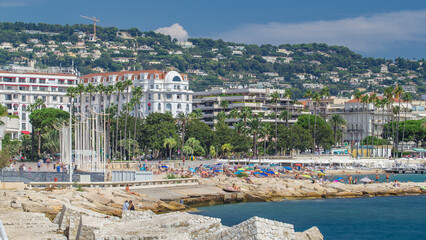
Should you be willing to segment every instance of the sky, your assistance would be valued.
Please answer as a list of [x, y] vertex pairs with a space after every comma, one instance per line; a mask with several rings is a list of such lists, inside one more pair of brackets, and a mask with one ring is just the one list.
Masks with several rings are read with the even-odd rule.
[[52, 0], [0, 0], [0, 22], [39, 22], [57, 24], [92, 23], [91, 21], [80, 17], [80, 15], [95, 16], [100, 19], [99, 25], [106, 27], [113, 26], [122, 29], [136, 27], [143, 31], [156, 30], [182, 40], [189, 38], [210, 38], [249, 44], [260, 44], [309, 43], [313, 42], [347, 46], [354, 51], [368, 57], [378, 57], [390, 59], [401, 57], [412, 59], [423, 59], [426, 54], [426, 0], [359, 0], [353, 1], [341, 0], [213, 0]]

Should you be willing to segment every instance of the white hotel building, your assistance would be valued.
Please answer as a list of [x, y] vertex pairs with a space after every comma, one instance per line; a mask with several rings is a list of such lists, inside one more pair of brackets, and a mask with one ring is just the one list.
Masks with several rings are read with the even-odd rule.
[[[87, 75], [81, 77], [81, 82], [86, 86], [90, 83], [94, 85], [102, 84], [106, 87], [109, 85], [115, 85], [118, 81], [132, 80], [134, 87], [142, 87], [142, 96], [137, 110], [129, 113], [143, 118], [154, 112], [165, 113], [170, 111], [175, 118], [180, 113], [188, 113], [192, 112], [192, 96], [193, 92], [189, 90], [189, 81], [187, 75], [179, 73], [175, 71], [147, 70], [141, 71], [131, 71], [100, 73], [95, 73]], [[101, 94], [97, 93], [92, 96], [92, 109], [98, 112], [103, 110], [104, 104], [117, 104], [119, 99], [116, 91], [109, 98], [104, 92], [103, 99], [100, 99]], [[131, 88], [129, 88], [129, 96], [127, 96], [127, 91], [125, 90], [120, 101], [120, 110], [127, 99], [131, 99]], [[82, 105], [87, 109], [90, 103], [89, 95], [86, 93], [83, 98]]]
[[71, 74], [72, 70], [68, 69], [70, 73], [56, 73], [51, 69], [36, 69], [23, 67], [7, 71], [0, 71], [0, 103], [7, 107], [9, 115], [15, 115], [19, 117], [19, 122], [8, 120], [8, 124], [5, 125], [3, 131], [11, 134], [13, 138], [17, 138], [22, 134], [29, 134], [31, 127], [29, 116], [30, 114], [27, 110], [30, 104], [34, 103], [38, 99], [43, 99], [46, 108], [57, 108], [65, 111], [69, 111], [69, 105], [70, 101], [66, 93], [68, 87], [75, 87], [78, 80], [77, 75]]

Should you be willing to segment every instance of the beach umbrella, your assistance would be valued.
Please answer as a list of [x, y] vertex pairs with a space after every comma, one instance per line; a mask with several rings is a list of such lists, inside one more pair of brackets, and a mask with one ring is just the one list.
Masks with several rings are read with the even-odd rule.
[[365, 178], [360, 179], [360, 182], [369, 183], [373, 181], [367, 177], [363, 177]]
[[302, 166], [301, 164], [295, 164], [295, 166], [303, 167]]
[[246, 170], [255, 170], [252, 168], [246, 168]]
[[243, 171], [236, 171], [237, 172], [233, 173], [237, 175], [243, 173]]
[[240, 171], [244, 171], [246, 169], [242, 168], [239, 168], [236, 170]]
[[254, 166], [254, 164], [250, 164], [247, 166]]
[[339, 177], [335, 180], [339, 180], [337, 181], [342, 180], [344, 179], [341, 177]]
[[275, 174], [275, 172], [271, 171], [267, 171], [267, 173], [271, 174]]
[[168, 168], [168, 166], [162, 166], [162, 168]]
[[290, 167], [283, 167], [283, 168], [288, 170], [292, 170], [292, 168]]
[[264, 169], [261, 169], [262, 172], [267, 172], [269, 170], [262, 168]]
[[261, 173], [258, 175], [267, 176], [267, 174], [263, 173]]
[[195, 172], [195, 169], [193, 168], [189, 168], [189, 171], [194, 172]]
[[312, 177], [308, 175], [302, 175], [302, 177], [312, 179]]

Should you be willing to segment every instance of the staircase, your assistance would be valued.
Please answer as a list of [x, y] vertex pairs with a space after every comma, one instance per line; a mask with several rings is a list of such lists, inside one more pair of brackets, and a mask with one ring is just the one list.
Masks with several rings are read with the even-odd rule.
[[[62, 234], [57, 232], [58, 228], [58, 225], [51, 222], [44, 214], [40, 213], [18, 212], [5, 212], [0, 214], [0, 220], [1, 218], [6, 233], [9, 240], [26, 240], [30, 239], [57, 240], [66, 240], [66, 237]], [[1, 240], [1, 234], [0, 237]]]

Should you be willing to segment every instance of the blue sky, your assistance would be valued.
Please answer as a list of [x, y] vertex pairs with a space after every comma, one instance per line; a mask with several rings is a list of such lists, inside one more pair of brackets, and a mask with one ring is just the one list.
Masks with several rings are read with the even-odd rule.
[[221, 38], [228, 41], [263, 44], [299, 43], [318, 42], [347, 46], [353, 50], [366, 56], [392, 58], [399, 57], [423, 59], [426, 53], [426, 0], [359, 0], [355, 1], [335, 0], [261, 0], [217, 0], [213, 1], [201, 0], [101, 0], [97, 1], [87, 0], [0, 0], [0, 21], [12, 21], [57, 23], [61, 24], [90, 23], [79, 15], [95, 16], [101, 19], [99, 25], [125, 28], [136, 27], [144, 31], [161, 29], [179, 38], [198, 37]]

